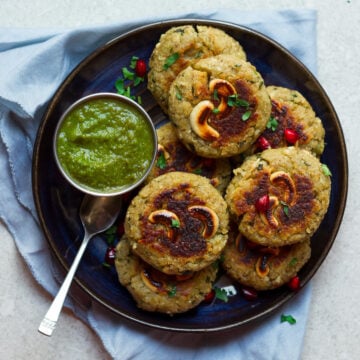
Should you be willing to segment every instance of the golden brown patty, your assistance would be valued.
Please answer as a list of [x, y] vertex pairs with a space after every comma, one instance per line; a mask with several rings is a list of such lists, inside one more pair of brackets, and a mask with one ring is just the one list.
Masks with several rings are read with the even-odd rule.
[[174, 127], [172, 123], [167, 123], [158, 129], [157, 128], [158, 142], [158, 148], [157, 159], [153, 168], [147, 179], [147, 182], [158, 176], [168, 172], [178, 171], [194, 173], [208, 178], [213, 186], [217, 188], [222, 193], [224, 192], [230, 180], [232, 173], [232, 169], [228, 159], [212, 159], [201, 157], [191, 152], [182, 144], [177, 135]]
[[145, 310], [171, 314], [179, 313], [187, 311], [198, 305], [211, 290], [214, 281], [216, 277], [218, 267], [216, 262], [200, 271], [183, 276], [169, 275], [160, 272], [144, 262], [136, 255], [131, 252], [129, 242], [124, 236], [117, 246], [115, 265], [120, 283], [127, 288], [132, 295], [139, 307]]
[[309, 103], [302, 94], [295, 90], [285, 88], [276, 86], [268, 86], [267, 90], [271, 98], [272, 104], [271, 118], [267, 124], [267, 128], [261, 135], [258, 141], [250, 149], [249, 153], [253, 153], [257, 151], [262, 150], [266, 147], [276, 148], [294, 145], [298, 147], [306, 149], [314, 153], [315, 155], [320, 156], [324, 149], [324, 141], [325, 131], [321, 121], [317, 116]]
[[303, 241], [312, 236], [320, 224], [328, 208], [331, 188], [331, 181], [319, 160], [309, 152], [295, 147], [270, 149], [246, 159], [244, 163], [234, 171], [235, 175], [228, 187], [226, 193], [226, 198], [230, 211], [238, 223], [240, 232], [251, 241], [266, 246], [281, 246]]
[[125, 222], [125, 232], [131, 243], [132, 250], [146, 262], [159, 270], [168, 274], [181, 274], [191, 271], [197, 271], [207, 266], [219, 257], [227, 241], [228, 221], [227, 205], [219, 192], [212, 186], [207, 178], [198, 175], [182, 172], [171, 172], [155, 178], [141, 190], [131, 203], [127, 211]]
[[275, 248], [258, 245], [249, 241], [238, 232], [234, 232], [233, 236], [229, 235], [229, 239], [224, 251], [222, 266], [230, 276], [241, 284], [251, 287], [257, 290], [268, 290], [276, 288], [286, 283], [297, 274], [310, 257], [311, 254], [310, 239], [294, 244]]
[[213, 27], [203, 26], [182, 25], [184, 26], [173, 27], [165, 33], [161, 35], [160, 39], [153, 51], [149, 63], [150, 70], [148, 74], [148, 88], [165, 113], [167, 113], [168, 103], [168, 96], [170, 85], [182, 69], [203, 58], [224, 53], [229, 54], [236, 54], [243, 59], [247, 58], [240, 44], [234, 39], [221, 30]]
[[181, 72], [170, 86], [169, 107], [169, 115], [171, 120], [176, 125], [179, 137], [184, 144], [192, 151], [201, 156], [216, 158], [238, 155], [248, 149], [265, 129], [270, 116], [271, 108], [271, 102], [262, 78], [253, 65], [234, 55], [219, 55], [201, 60]]

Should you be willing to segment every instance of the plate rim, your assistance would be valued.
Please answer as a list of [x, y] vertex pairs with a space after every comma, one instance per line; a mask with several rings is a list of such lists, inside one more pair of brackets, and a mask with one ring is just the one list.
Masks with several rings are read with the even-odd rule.
[[[333, 229], [333, 238], [328, 242], [321, 255], [312, 268], [302, 280], [306, 285], [318, 270], [330, 251], [333, 245], [341, 226], [346, 206], [348, 191], [348, 157], [344, 134], [340, 120], [331, 101], [325, 90], [316, 77], [298, 58], [277, 41], [262, 33], [247, 26], [237, 24], [232, 22], [217, 20], [198, 18], [185, 18], [181, 19], [170, 19], [149, 23], [139, 26], [135, 26], [131, 29], [111, 39], [98, 47], [80, 61], [69, 73], [57, 88], [47, 104], [46, 109], [41, 119], [34, 143], [32, 163], [32, 190], [37, 214], [39, 218], [41, 229], [49, 245], [52, 252], [56, 255], [55, 259], [67, 273], [70, 267], [51, 239], [52, 237], [48, 230], [41, 208], [38, 185], [38, 175], [36, 169], [38, 163], [39, 153], [39, 148], [44, 130], [48, 119], [57, 103], [61, 98], [63, 91], [74, 78], [81, 69], [106, 50], [116, 43], [137, 33], [150, 29], [188, 24], [198, 24], [212, 26], [219, 26], [223, 29], [231, 29], [235, 31], [245, 32], [260, 38], [275, 47], [286, 53], [289, 58], [302, 68], [321, 91], [321, 95], [325, 101], [327, 106], [335, 120], [336, 129], [336, 133], [341, 135], [339, 138], [343, 161], [342, 174], [344, 178], [344, 184], [342, 190], [343, 195], [340, 200], [340, 204]], [[190, 328], [164, 326], [159, 324], [150, 323], [116, 310], [100, 297], [96, 294], [79, 279], [75, 275], [74, 280], [81, 289], [97, 302], [114, 313], [120, 316], [137, 323], [159, 329], [180, 332], [211, 332], [222, 331], [241, 326], [249, 323], [256, 322], [270, 315], [280, 308], [292, 298], [302, 292], [291, 292], [287, 294], [266, 309], [244, 320], [225, 325], [209, 328]]]

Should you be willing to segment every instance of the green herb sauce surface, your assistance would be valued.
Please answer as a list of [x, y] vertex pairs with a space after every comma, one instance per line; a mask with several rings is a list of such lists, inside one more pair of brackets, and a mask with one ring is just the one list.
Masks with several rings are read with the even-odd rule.
[[154, 148], [154, 144], [151, 127], [141, 113], [129, 105], [114, 99], [93, 99], [74, 108], [65, 118], [59, 129], [56, 146], [57, 156], [66, 173], [77, 183], [91, 190], [106, 193], [116, 192], [140, 180], [151, 164]]

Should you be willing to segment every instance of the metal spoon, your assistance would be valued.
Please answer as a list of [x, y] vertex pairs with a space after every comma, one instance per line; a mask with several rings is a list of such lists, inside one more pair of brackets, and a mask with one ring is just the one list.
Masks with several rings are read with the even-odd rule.
[[72, 264], [64, 281], [46, 314], [39, 327], [38, 331], [44, 335], [51, 336], [54, 330], [66, 297], [76, 271], [82, 257], [88, 244], [90, 239], [95, 235], [106, 230], [111, 226], [112, 226], [118, 215], [120, 210], [122, 201], [120, 196], [102, 196], [98, 197], [90, 195], [85, 195], [80, 208], [80, 218], [84, 228], [84, 237], [77, 254]]

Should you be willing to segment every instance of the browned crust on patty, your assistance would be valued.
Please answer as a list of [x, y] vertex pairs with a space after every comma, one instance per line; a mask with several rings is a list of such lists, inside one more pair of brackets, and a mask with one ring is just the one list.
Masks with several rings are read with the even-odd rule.
[[157, 177], [144, 187], [133, 200], [128, 209], [125, 224], [125, 232], [131, 243], [133, 251], [154, 267], [167, 274], [181, 274], [188, 271], [196, 271], [208, 265], [219, 257], [221, 252], [227, 241], [227, 232], [228, 216], [226, 203], [220, 194], [210, 183], [208, 179], [198, 175], [181, 172], [172, 172]]
[[222, 54], [204, 59], [187, 68], [179, 74], [170, 87], [169, 106], [169, 115], [172, 122], [176, 125], [179, 137], [184, 144], [192, 151], [204, 157], [220, 158], [238, 155], [248, 149], [266, 127], [271, 112], [271, 103], [262, 78], [253, 65], [233, 55], [226, 55]]
[[[324, 149], [324, 141], [325, 131], [321, 119], [317, 117], [312, 107], [305, 97], [299, 92], [292, 89], [276, 86], [267, 86], [267, 90], [270, 96], [272, 104], [271, 116], [276, 122], [276, 126], [269, 124], [268, 128], [260, 135], [267, 140], [268, 144], [271, 148], [277, 148], [295, 145], [300, 148], [306, 149], [314, 153], [317, 157], [321, 155]], [[286, 131], [294, 131], [297, 138], [296, 143], [290, 142], [286, 139]], [[260, 150], [256, 142], [248, 151], [248, 155]]]
[[168, 275], [159, 271], [143, 261], [136, 254], [132, 253], [128, 239], [124, 236], [117, 245], [115, 265], [120, 283], [127, 288], [139, 307], [145, 310], [165, 313], [170, 315], [187, 311], [198, 305], [211, 290], [212, 285], [215, 280], [218, 268], [217, 264], [215, 263], [197, 272], [186, 274], [186, 276]]
[[243, 285], [251, 287], [257, 290], [269, 290], [277, 288], [285, 284], [296, 275], [309, 259], [311, 255], [310, 239], [294, 244], [275, 248], [262, 246], [251, 242], [236, 231], [229, 236], [229, 241], [224, 251], [222, 265], [228, 275]]
[[[240, 232], [251, 241], [266, 246], [282, 246], [302, 241], [313, 235], [319, 226], [328, 208], [330, 198], [331, 182], [330, 177], [324, 173], [320, 161], [308, 151], [291, 147], [286, 148], [270, 149], [246, 159], [244, 163], [235, 171], [235, 176], [230, 183], [227, 189], [226, 198], [229, 208], [239, 225]], [[264, 210], [260, 211], [257, 207], [258, 200], [265, 196], [269, 197], [268, 207]]]

